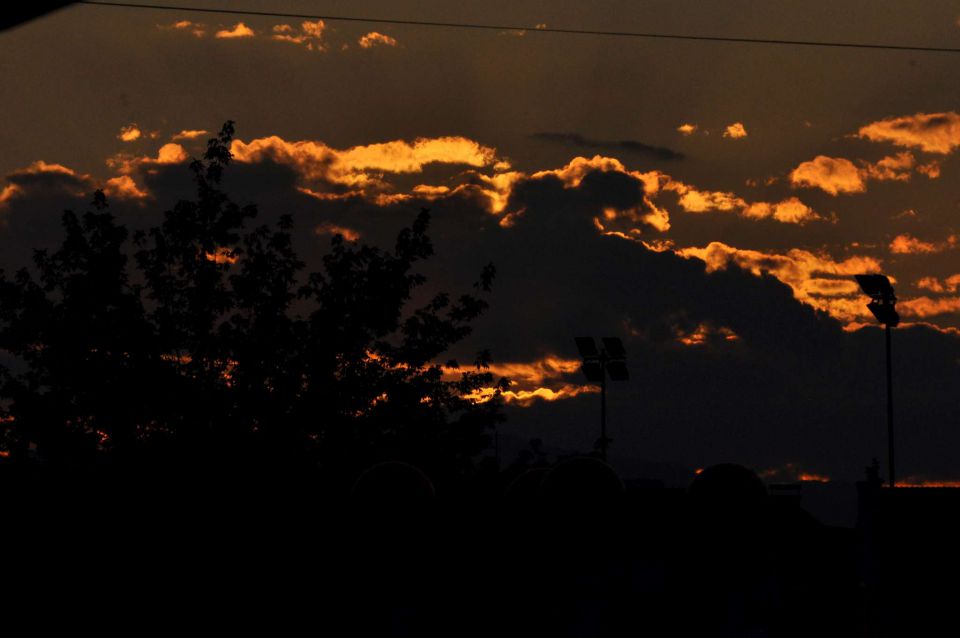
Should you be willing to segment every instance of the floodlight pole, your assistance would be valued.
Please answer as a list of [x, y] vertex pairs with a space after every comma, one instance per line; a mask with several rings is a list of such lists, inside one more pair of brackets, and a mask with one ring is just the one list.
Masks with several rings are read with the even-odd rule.
[[607, 460], [607, 447], [606, 424], [606, 372], [607, 354], [605, 348], [601, 348], [600, 352], [601, 378], [600, 384], [601, 390], [601, 431], [600, 446], [601, 458], [605, 463]]
[[896, 484], [895, 477], [894, 432], [892, 381], [891, 342], [891, 326], [888, 322], [885, 326], [886, 350], [887, 403], [888, 437], [888, 454], [890, 487], [895, 488]]

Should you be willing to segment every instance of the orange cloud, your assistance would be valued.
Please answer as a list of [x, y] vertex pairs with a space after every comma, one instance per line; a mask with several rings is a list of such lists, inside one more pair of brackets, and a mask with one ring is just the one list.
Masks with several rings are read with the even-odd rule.
[[822, 217], [811, 208], [795, 197], [792, 197], [773, 204], [766, 202], [757, 202], [748, 206], [741, 211], [742, 215], [746, 217], [759, 219], [770, 218], [782, 223], [788, 223], [802, 225], [810, 221], [823, 219]]
[[493, 214], [505, 213], [514, 185], [527, 177], [524, 173], [516, 171], [503, 172], [487, 175], [474, 171], [468, 172], [474, 181], [457, 186], [453, 189], [443, 186], [434, 187], [426, 185], [419, 185], [413, 188], [413, 194], [430, 199], [434, 199], [459, 194], [472, 194], [479, 195], [485, 203], [487, 210]]
[[586, 393], [600, 393], [600, 388], [594, 385], [583, 385], [565, 384], [555, 389], [543, 387], [532, 390], [507, 390], [502, 392], [502, 396], [507, 403], [515, 403], [525, 407], [530, 405], [536, 400], [544, 400], [549, 402], [573, 398]]
[[747, 137], [747, 132], [743, 124], [739, 122], [728, 125], [723, 133], [723, 137], [728, 137], [734, 139], [739, 139]]
[[635, 171], [628, 171], [622, 162], [618, 159], [596, 155], [591, 158], [580, 156], [573, 158], [563, 167], [558, 169], [542, 170], [531, 174], [531, 179], [538, 179], [552, 175], [560, 179], [563, 183], [565, 188], [577, 188], [587, 174], [594, 172], [618, 172], [630, 175], [642, 180], [648, 187], [646, 175], [659, 174], [655, 171], [650, 174], [642, 174]]
[[81, 176], [77, 172], [63, 165], [55, 163], [48, 163], [42, 160], [39, 160], [29, 165], [27, 168], [15, 171], [14, 175], [33, 175], [47, 173], [55, 173], [77, 177]]
[[955, 112], [943, 112], [939, 113], [917, 113], [912, 115], [890, 118], [871, 123], [860, 128], [857, 134], [858, 137], [878, 142], [890, 142], [897, 146], [918, 148], [926, 152], [944, 154], [951, 153], [960, 143], [960, 116]]
[[891, 253], [898, 254], [929, 254], [942, 252], [956, 247], [957, 241], [956, 235], [950, 235], [945, 242], [934, 243], [923, 241], [907, 233], [903, 233], [895, 237], [891, 242], [889, 246]]
[[[494, 363], [489, 366], [488, 371], [497, 377], [509, 377], [511, 386], [500, 394], [505, 402], [524, 407], [530, 406], [536, 401], [554, 401], [573, 398], [582, 394], [599, 392], [599, 387], [593, 384], [576, 384], [565, 380], [565, 376], [579, 374], [581, 363], [579, 359], [565, 359], [552, 355], [547, 355], [541, 359], [527, 362]], [[481, 389], [470, 398], [484, 402], [494, 397], [496, 391], [493, 387]], [[459, 369], [443, 367], [445, 377], [453, 378], [459, 373]]]
[[316, 235], [342, 235], [345, 240], [352, 242], [358, 241], [360, 238], [360, 233], [352, 229], [326, 222], [315, 227], [314, 231]]
[[398, 43], [396, 39], [381, 33], [373, 31], [364, 35], [358, 40], [358, 44], [365, 49], [371, 48], [377, 46], [388, 46], [395, 47]]
[[[960, 329], [953, 327], [945, 327], [925, 321], [901, 321], [899, 327], [902, 329], [913, 327], [921, 327], [935, 331], [939, 333], [956, 337], [960, 337]], [[873, 321], [867, 322], [851, 322], [844, 325], [842, 329], [847, 332], [853, 332], [865, 329], [881, 329], [882, 326]]]
[[272, 28], [273, 34], [270, 38], [277, 41], [287, 42], [293, 44], [304, 45], [308, 50], [325, 51], [327, 46], [321, 41], [326, 27], [324, 20], [318, 20], [314, 22], [308, 21], [302, 22], [298, 31], [288, 24], [282, 24], [276, 25]]
[[729, 342], [737, 341], [741, 338], [732, 329], [723, 326], [715, 327], [708, 322], [701, 322], [694, 330], [687, 332], [677, 329], [675, 341], [686, 346], [701, 346], [716, 340], [721, 340]]
[[789, 178], [793, 185], [800, 186], [817, 187], [830, 194], [864, 192], [866, 188], [859, 168], [849, 160], [842, 158], [833, 158], [821, 155], [813, 160], [801, 163], [790, 173]]
[[[597, 155], [591, 158], [576, 157], [563, 167], [558, 169], [539, 171], [531, 175], [531, 180], [553, 175], [560, 179], [566, 188], [578, 187], [586, 175], [592, 172], [619, 172], [630, 176], [643, 183], [646, 196], [644, 202], [646, 211], [632, 211], [634, 219], [641, 217], [644, 222], [663, 232], [670, 229], [669, 213], [655, 203], [654, 198], [663, 191], [675, 192], [678, 196], [678, 203], [686, 212], [701, 213], [713, 211], [735, 211], [745, 217], [755, 219], [770, 218], [783, 223], [803, 224], [823, 218], [795, 197], [789, 198], [776, 203], [763, 202], [749, 203], [734, 193], [719, 191], [704, 191], [672, 178], [666, 174], [656, 170], [645, 172], [629, 171], [619, 159]], [[595, 222], [601, 231], [608, 232], [603, 222], [599, 219]], [[622, 211], [627, 219], [631, 219], [631, 211]]]
[[137, 126], [136, 124], [130, 124], [130, 125], [122, 127], [117, 137], [124, 142], [131, 142], [140, 138], [142, 134], [141, 130]]
[[731, 192], [708, 191], [700, 191], [681, 182], [670, 181], [664, 189], [676, 191], [680, 195], [678, 204], [687, 212], [700, 213], [716, 210], [729, 211], [746, 207], [746, 202]]
[[14, 198], [23, 194], [22, 188], [15, 184], [9, 184], [0, 191], [0, 209], [1, 209]]
[[185, 149], [178, 143], [167, 143], [160, 148], [155, 159], [148, 156], [135, 156], [125, 153], [119, 153], [108, 158], [106, 162], [108, 166], [122, 174], [129, 174], [142, 167], [148, 167], [164, 164], [174, 164], [186, 161], [189, 157]]
[[789, 178], [793, 186], [815, 187], [835, 196], [841, 193], [861, 193], [867, 190], [866, 184], [868, 180], [887, 181], [909, 181], [914, 169], [932, 179], [939, 177], [939, 164], [934, 163], [918, 166], [915, 157], [909, 152], [902, 152], [895, 155], [885, 157], [874, 163], [863, 161], [858, 166], [848, 159], [818, 156], [813, 160], [802, 163], [790, 173]]
[[181, 20], [168, 25], [158, 25], [159, 28], [163, 30], [189, 30], [197, 37], [203, 37], [206, 33], [206, 26], [200, 23], [196, 23], [188, 20]]
[[915, 286], [935, 293], [956, 292], [960, 289], [960, 273], [946, 277], [943, 281], [935, 277], [924, 277], [915, 282]]
[[[655, 204], [652, 199], [670, 179], [669, 176], [655, 170], [647, 172], [629, 171], [619, 159], [596, 155], [591, 158], [579, 156], [573, 159], [563, 168], [539, 171], [531, 175], [529, 179], [540, 179], [551, 176], [561, 179], [565, 188], [577, 188], [588, 174], [595, 172], [620, 172], [642, 182], [644, 189], [643, 207], [618, 210], [617, 218], [626, 221], [645, 223], [662, 232], [670, 229], [669, 213]], [[619, 231], [605, 231], [603, 224], [596, 220], [599, 230], [612, 234], [624, 234]], [[629, 232], [636, 234], [642, 232], [637, 228], [629, 228]]]
[[178, 141], [195, 139], [204, 135], [208, 134], [208, 130], [182, 130], [171, 137], [172, 141]]
[[169, 143], [164, 145], [159, 149], [157, 158], [153, 161], [158, 164], [168, 164], [179, 163], [187, 160], [188, 156], [185, 150], [181, 145], [174, 143]]
[[856, 297], [857, 288], [851, 277], [856, 274], [880, 272], [881, 262], [873, 257], [855, 256], [837, 262], [825, 253], [818, 254], [800, 249], [791, 249], [785, 254], [769, 253], [753, 250], [738, 249], [720, 242], [713, 242], [703, 248], [690, 247], [678, 249], [674, 253], [687, 258], [696, 258], [705, 261], [707, 272], [722, 270], [733, 264], [758, 276], [765, 274], [772, 275], [791, 288], [796, 299], [813, 307], [827, 312], [836, 318], [845, 321], [852, 321], [870, 316], [862, 300]]
[[[392, 187], [384, 178], [385, 173], [410, 174], [422, 172], [427, 165], [434, 164], [464, 165], [478, 168], [491, 166], [497, 162], [496, 150], [463, 137], [419, 138], [411, 142], [401, 140], [341, 149], [332, 148], [320, 142], [304, 141], [289, 142], [276, 136], [249, 141], [234, 140], [231, 149], [236, 161], [249, 162], [272, 161], [292, 167], [304, 182], [301, 191], [319, 198], [341, 198], [343, 189], [349, 191], [349, 196], [368, 195], [372, 200]], [[327, 194], [308, 185], [316, 182], [331, 184], [336, 187], [333, 194]], [[499, 177], [486, 178], [495, 182]]]
[[926, 318], [939, 315], [955, 313], [960, 312], [960, 297], [940, 297], [935, 299], [925, 296], [915, 298], [906, 300], [902, 300], [898, 303], [897, 307], [901, 315], [909, 317]]
[[914, 156], [908, 152], [902, 152], [892, 156], [887, 156], [873, 164], [867, 164], [863, 170], [872, 179], [883, 181], [893, 180], [896, 181], [909, 181], [912, 170], [916, 164]]
[[[64, 165], [37, 160], [24, 168], [14, 170], [6, 176], [8, 184], [0, 189], [0, 210], [6, 208], [13, 200], [25, 196], [33, 190], [55, 188], [59, 191], [72, 196], [83, 196], [90, 193], [95, 187], [93, 180], [89, 175], [80, 173]], [[60, 176], [56, 179], [50, 180], [42, 178], [49, 175]], [[0, 219], [0, 225], [5, 223]]]
[[495, 375], [509, 377], [512, 381], [527, 384], [541, 384], [545, 382], [559, 379], [566, 375], [577, 373], [580, 369], [582, 362], [578, 359], [565, 359], [552, 355], [548, 355], [542, 359], [530, 362], [520, 363], [516, 362], [512, 363], [490, 364], [489, 371]]
[[322, 20], [317, 20], [313, 22], [307, 21], [301, 23], [301, 28], [304, 33], [309, 36], [317, 39], [321, 38], [325, 28], [325, 22]]
[[940, 161], [934, 160], [926, 164], [918, 165], [916, 170], [930, 179], [936, 179], [940, 177], [941, 173], [941, 166]]
[[802, 224], [823, 218], [811, 208], [795, 197], [789, 198], [776, 203], [762, 202], [748, 203], [742, 198], [730, 192], [710, 191], [700, 191], [682, 182], [670, 180], [664, 185], [664, 190], [677, 192], [679, 196], [678, 204], [687, 212], [700, 213], [712, 211], [736, 211], [744, 217], [754, 219], [773, 219], [781, 223]]
[[688, 123], [684, 123], [678, 126], [676, 130], [685, 136], [688, 136], [694, 133], [698, 129], [697, 125]]
[[256, 33], [242, 22], [238, 22], [231, 30], [221, 30], [215, 33], [215, 37], [219, 39], [229, 39], [249, 37], [253, 37]]
[[147, 191], [140, 188], [129, 175], [122, 175], [107, 180], [103, 188], [104, 193], [109, 197], [121, 199], [132, 199], [136, 200], [146, 198], [150, 195]]

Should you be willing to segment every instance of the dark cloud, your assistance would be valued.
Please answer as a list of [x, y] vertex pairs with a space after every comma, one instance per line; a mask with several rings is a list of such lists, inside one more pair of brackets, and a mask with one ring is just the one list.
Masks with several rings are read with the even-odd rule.
[[[793, 463], [834, 478], [857, 478], [873, 456], [885, 458], [882, 333], [878, 330], [844, 331], [839, 322], [797, 301], [791, 288], [771, 276], [755, 276], [733, 264], [709, 274], [702, 260], [648, 250], [639, 242], [599, 233], [592, 219], [606, 207], [642, 207], [644, 194], [640, 181], [618, 172], [588, 172], [574, 188], [553, 173], [518, 184], [511, 196], [511, 209], [523, 210], [508, 228], [469, 192], [432, 201], [414, 200], [380, 207], [360, 197], [320, 201], [297, 190], [297, 175], [292, 168], [265, 161], [228, 167], [223, 186], [239, 204], [257, 203], [263, 223], [287, 213], [295, 215], [297, 249], [310, 268], [318, 268], [331, 238], [313, 231], [321, 223], [353, 229], [366, 241], [390, 248], [398, 230], [409, 223], [422, 205], [431, 209], [435, 256], [421, 266], [429, 282], [414, 301], [423, 300], [436, 290], [467, 291], [485, 263], [493, 262], [498, 271], [488, 314], [476, 323], [474, 335], [448, 354], [467, 363], [480, 348], [489, 348], [497, 362], [528, 361], [550, 354], [575, 359], [574, 335], [621, 336], [628, 350], [631, 381], [610, 386], [609, 411], [614, 458], [630, 459], [630, 467], [652, 467], [635, 459], [691, 467], [730, 460], [765, 469]], [[894, 349], [902, 473], [951, 477], [960, 445], [960, 432], [948, 425], [957, 421], [960, 386], [960, 338], [918, 325], [896, 331]], [[597, 394], [583, 394], [569, 400], [531, 402], [528, 408], [509, 408], [510, 419], [501, 432], [516, 442], [538, 437], [556, 449], [589, 451], [597, 435]], [[9, 223], [0, 232], [2, 248], [52, 245], [60, 235], [59, 216], [64, 207], [83, 207], [87, 197], [65, 197], [62, 189], [28, 189], [1, 214]], [[162, 211], [193, 192], [189, 172], [183, 164], [158, 166], [137, 177], [154, 196], [154, 203], [141, 208], [121, 201], [111, 204], [116, 215], [134, 228], [158, 221]], [[564, 382], [582, 384], [579, 373], [567, 373]]]
[[581, 148], [614, 151], [625, 151], [660, 160], [677, 160], [684, 159], [685, 155], [669, 148], [650, 145], [635, 140], [607, 141], [590, 139], [576, 133], [538, 132], [531, 135], [535, 139]]

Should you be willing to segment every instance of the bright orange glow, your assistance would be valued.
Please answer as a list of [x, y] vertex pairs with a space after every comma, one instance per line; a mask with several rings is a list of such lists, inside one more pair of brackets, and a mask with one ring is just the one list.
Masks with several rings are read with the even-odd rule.
[[686, 136], [693, 134], [697, 129], [697, 125], [688, 123], [684, 123], [677, 127], [677, 131]]
[[830, 477], [825, 475], [804, 470], [797, 464], [791, 462], [782, 467], [765, 469], [757, 472], [757, 475], [761, 478], [773, 481], [792, 481], [822, 483], [827, 483], [831, 481]]
[[235, 264], [240, 258], [228, 248], [224, 247], [216, 248], [216, 251], [212, 253], [208, 252], [205, 253], [205, 258], [209, 261], [219, 264]]
[[906, 488], [960, 488], [960, 480], [947, 480], [929, 479], [918, 477], [909, 477], [905, 479], [898, 480], [896, 486]]
[[328, 222], [318, 225], [315, 229], [315, 234], [320, 235], [342, 235], [345, 240], [353, 242], [360, 240], [360, 233], [347, 227], [339, 226]]
[[[956, 337], [960, 337], [960, 328], [948, 326], [944, 327], [939, 325], [924, 321], [902, 321], [898, 326], [902, 329], [913, 327], [921, 327], [925, 328]], [[854, 332], [863, 329], [879, 329], [882, 327], [875, 322], [851, 322], [843, 326], [843, 330], [849, 332]]]
[[677, 340], [681, 343], [688, 346], [698, 346], [706, 343], [708, 334], [705, 324], [700, 324], [694, 332], [678, 337]]
[[741, 339], [733, 330], [727, 327], [715, 327], [706, 322], [701, 322], [696, 329], [688, 333], [679, 333], [676, 338], [676, 341], [686, 346], [698, 346], [705, 345], [712, 337], [716, 337], [722, 340], [732, 342]]

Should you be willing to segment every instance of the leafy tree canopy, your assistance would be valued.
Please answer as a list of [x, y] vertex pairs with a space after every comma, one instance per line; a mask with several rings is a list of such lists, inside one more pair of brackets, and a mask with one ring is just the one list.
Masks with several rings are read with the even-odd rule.
[[398, 236], [392, 251], [347, 241], [336, 235], [319, 271], [308, 273], [292, 247], [293, 218], [284, 215], [277, 224], [253, 226], [257, 207], [236, 205], [220, 188], [221, 176], [229, 164], [234, 124], [229, 121], [190, 168], [197, 188], [196, 200], [178, 202], [155, 228], [132, 235], [113, 217], [102, 191], [96, 193], [88, 213], [62, 215], [65, 238], [55, 253], [36, 252], [34, 271], [24, 268], [9, 277], [0, 271], [0, 346], [20, 364], [0, 371], [1, 453], [7, 464], [33, 463], [56, 468], [159, 466], [314, 469], [345, 476], [373, 462], [394, 459], [412, 462], [436, 476], [460, 476], [471, 471], [487, 444], [488, 431], [501, 419], [499, 394], [507, 382], [488, 373], [489, 353], [480, 353], [469, 370], [436, 363], [446, 350], [470, 333], [470, 323], [488, 308], [482, 294], [490, 289], [495, 269], [486, 266], [469, 294], [438, 294], [421, 307], [410, 308], [413, 291], [425, 282], [414, 266], [432, 255], [426, 209]]

